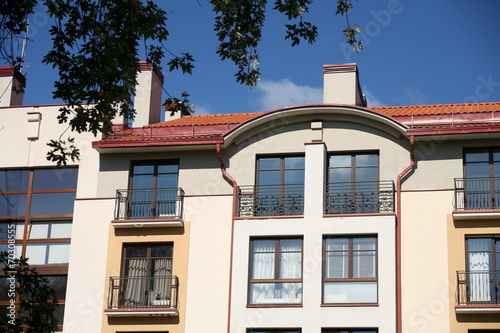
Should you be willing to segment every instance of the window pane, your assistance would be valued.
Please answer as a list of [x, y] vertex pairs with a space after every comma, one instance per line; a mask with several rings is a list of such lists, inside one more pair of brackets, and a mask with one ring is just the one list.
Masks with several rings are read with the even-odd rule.
[[178, 177], [177, 174], [159, 174], [157, 180], [157, 188], [176, 188], [177, 186]]
[[376, 245], [376, 238], [360, 237], [358, 238], [353, 238], [353, 249], [356, 250], [374, 250]]
[[296, 304], [302, 302], [302, 283], [252, 283], [250, 286], [250, 304]]
[[252, 279], [273, 279], [274, 277], [275, 257], [274, 253], [253, 253], [252, 272]]
[[481, 163], [467, 164], [466, 167], [466, 178], [481, 177], [489, 177], [489, 165], [486, 161], [485, 163]]
[[74, 200], [76, 196], [76, 192], [66, 192], [64, 193], [40, 193], [32, 195], [31, 211], [31, 215], [46, 215], [69, 214], [73, 214]]
[[488, 152], [468, 152], [465, 154], [465, 158], [466, 162], [480, 162], [487, 161], [489, 160], [489, 156]]
[[164, 244], [160, 245], [152, 245], [151, 247], [152, 249], [151, 254], [152, 252], [151, 256], [155, 258], [162, 257], [172, 257], [172, 246], [167, 244]]
[[467, 240], [468, 251], [490, 251], [492, 250], [491, 246], [492, 242], [491, 238], [471, 238]]
[[378, 168], [374, 167], [367, 167], [363, 168], [356, 168], [356, 172], [355, 176], [357, 182], [368, 181], [377, 181], [378, 179]]
[[53, 222], [51, 225], [50, 238], [71, 238], [72, 224], [71, 222]]
[[9, 251], [14, 250], [14, 256], [16, 259], [20, 258], [22, 251], [22, 244], [0, 244], [0, 252], [5, 252]]
[[34, 170], [33, 186], [33, 190], [37, 191], [40, 190], [57, 190], [72, 189], [76, 189], [77, 183], [78, 169], [74, 168], [56, 168], [54, 169], [40, 169]]
[[125, 246], [126, 250], [126, 257], [129, 258], [143, 258], [147, 256], [147, 248], [146, 246], [136, 245], [127, 245]]
[[0, 196], [0, 216], [22, 216], [26, 214], [26, 202], [27, 194], [5, 194]]
[[47, 251], [47, 244], [28, 244], [26, 250], [26, 256], [28, 259], [28, 263], [31, 265], [45, 265], [46, 263]]
[[280, 172], [281, 171], [278, 170], [274, 171], [260, 171], [259, 174], [259, 185], [273, 185], [280, 184]]
[[158, 173], [178, 173], [179, 166], [177, 165], [179, 164], [166, 164], [162, 165], [159, 165], [158, 168]]
[[28, 188], [29, 172], [28, 170], [0, 170], [0, 189], [2, 192], [27, 191]]
[[328, 252], [326, 255], [325, 278], [348, 278], [348, 252]]
[[285, 173], [285, 184], [304, 184], [304, 170], [285, 170], [284, 175]]
[[139, 174], [153, 174], [154, 172], [154, 166], [152, 165], [134, 165], [133, 168], [133, 173], [134, 175]]
[[153, 184], [154, 179], [153, 175], [135, 175], [133, 178], [133, 189], [151, 189], [154, 187]]
[[336, 168], [334, 169], [330, 169], [329, 180], [331, 182], [339, 183], [342, 182], [350, 182], [352, 181], [351, 176], [351, 169], [345, 168]]
[[56, 298], [60, 300], [65, 299], [66, 294], [67, 280], [67, 276], [42, 276], [48, 280], [48, 285], [53, 288], [56, 292]]
[[377, 282], [326, 282], [324, 285], [324, 303], [372, 303], [377, 302]]
[[65, 264], [69, 263], [69, 256], [70, 244], [48, 244], [48, 260], [47, 264], [51, 265], [52, 264]]
[[378, 155], [374, 154], [362, 154], [358, 155], [355, 155], [356, 161], [356, 166], [377, 166], [378, 164]]
[[292, 169], [302, 168], [302, 170], [305, 166], [305, 158], [303, 157], [287, 157], [283, 160], [285, 160], [285, 168], [288, 169]]
[[46, 223], [36, 222], [38, 223], [33, 223], [31, 227], [30, 237], [28, 238], [32, 239], [43, 238], [48, 238], [49, 236], [49, 223], [45, 222]]
[[353, 277], [355, 278], [372, 277], [376, 277], [376, 260], [375, 251], [365, 251], [361, 252], [353, 252]]
[[349, 155], [332, 155], [331, 157], [330, 155], [330, 160], [329, 162], [331, 167], [351, 167], [351, 156]]
[[326, 249], [327, 251], [340, 250], [347, 250], [348, 248], [348, 238], [327, 238], [326, 241]]
[[302, 257], [302, 253], [291, 252], [293, 253], [280, 253], [280, 263], [279, 278], [301, 278]]
[[280, 169], [280, 158], [260, 158], [259, 161], [259, 167], [261, 170], [266, 169]]

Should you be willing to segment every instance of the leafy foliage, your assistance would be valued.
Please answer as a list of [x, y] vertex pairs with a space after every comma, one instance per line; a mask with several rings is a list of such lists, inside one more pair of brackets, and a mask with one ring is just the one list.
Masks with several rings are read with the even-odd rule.
[[16, 282], [13, 294], [17, 296], [19, 306], [18, 310], [21, 315], [14, 318], [0, 316], [0, 328], [7, 333], [18, 333], [22, 332], [31, 333], [51, 333], [55, 331], [58, 323], [54, 314], [58, 307], [57, 301], [56, 292], [48, 283], [48, 280], [38, 275], [36, 269], [30, 267], [26, 258], [14, 259], [9, 259], [9, 252], [0, 252], [0, 265], [4, 266], [3, 271], [8, 277]]
[[66, 165], [69, 158], [73, 162], [79, 160], [79, 150], [74, 144], [74, 138], [68, 136], [67, 142], [61, 139], [57, 140], [51, 140], [46, 144], [52, 149], [47, 152], [47, 160], [57, 163], [57, 166]]
[[[166, 51], [173, 57], [167, 63], [169, 71], [178, 70], [190, 74], [194, 68], [194, 59], [188, 52], [177, 56], [163, 46], [169, 35], [166, 24], [168, 15], [151, 0], [44, 0], [43, 4], [54, 23], [50, 30], [54, 47], [42, 60], [58, 70], [59, 78], [55, 83], [54, 98], [62, 99], [66, 105], [59, 110], [58, 123], [68, 122], [73, 131], [108, 134], [112, 127], [112, 120], [118, 115], [128, 119], [133, 118], [132, 99], [135, 93], [136, 80], [140, 50], [145, 49], [148, 63], [153, 67], [161, 64]], [[231, 60], [237, 67], [236, 82], [252, 87], [256, 85], [260, 76], [258, 46], [261, 39], [266, 14], [271, 8], [266, 0], [209, 0], [216, 14], [214, 28], [219, 41], [217, 53], [222, 60]], [[0, 57], [18, 68], [22, 67], [22, 58], [7, 52], [7, 40], [13, 41], [24, 31], [27, 16], [32, 13], [37, 0], [4, 0], [0, 5]], [[290, 40], [292, 47], [302, 42], [314, 43], [318, 34], [318, 28], [304, 18], [314, 0], [274, 0], [272, 9], [284, 15], [290, 23], [285, 25], [285, 39]], [[352, 0], [337, 0], [337, 14], [346, 16], [347, 27], [344, 31], [347, 42], [358, 52], [362, 47], [362, 42], [356, 38], [362, 29], [356, 25], [350, 26], [348, 14], [353, 9]], [[51, 150], [47, 159], [64, 164], [67, 158], [79, 157], [77, 150], [65, 155], [64, 142], [50, 141]], [[182, 103], [184, 107], [193, 110], [185, 94], [181, 98], [171, 97], [164, 103], [170, 105]]]

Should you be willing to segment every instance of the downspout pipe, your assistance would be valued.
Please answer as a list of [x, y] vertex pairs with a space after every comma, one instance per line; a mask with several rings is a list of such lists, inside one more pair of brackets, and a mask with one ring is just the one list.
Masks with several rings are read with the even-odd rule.
[[221, 152], [221, 144], [217, 143], [216, 146], [216, 152], [220, 165], [223, 178], [232, 186], [233, 190], [232, 216], [231, 221], [231, 227], [230, 250], [229, 277], [228, 303], [228, 307], [227, 328], [227, 333], [230, 333], [231, 315], [232, 284], [233, 265], [234, 231], [234, 225], [236, 213], [237, 193], [237, 183], [234, 179], [226, 170], [223, 158]]
[[401, 196], [402, 180], [414, 169], [415, 165], [414, 138], [413, 134], [410, 138], [410, 164], [397, 176], [396, 185], [396, 193], [397, 197], [396, 202], [396, 239], [395, 243], [396, 249], [396, 322], [397, 326], [396, 333], [402, 333], [402, 300], [401, 255]]

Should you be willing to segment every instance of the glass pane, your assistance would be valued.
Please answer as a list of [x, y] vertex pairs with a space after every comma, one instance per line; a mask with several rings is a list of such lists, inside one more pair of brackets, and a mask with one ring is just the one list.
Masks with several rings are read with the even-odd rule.
[[51, 238], [71, 238], [72, 224], [71, 222], [54, 222], [51, 224], [50, 237]]
[[53, 288], [56, 292], [56, 295], [57, 299], [61, 300], [65, 299], [66, 294], [67, 280], [67, 276], [44, 276], [48, 281], [48, 285]]
[[29, 175], [29, 170], [2, 170], [0, 173], [0, 189], [2, 192], [27, 191], [28, 187]]
[[280, 253], [280, 261], [279, 278], [287, 279], [288, 278], [301, 278], [302, 260], [302, 256], [301, 252], [294, 252], [290, 253], [284, 252], [286, 253]]
[[44, 238], [49, 238], [49, 223], [47, 222], [45, 223], [39, 222], [32, 224], [29, 238], [31, 239]]
[[250, 304], [298, 304], [302, 302], [302, 283], [254, 283], [250, 285]]
[[359, 155], [355, 155], [356, 162], [356, 166], [378, 166], [378, 155], [376, 154], [361, 154]]
[[275, 248], [275, 240], [270, 239], [268, 240], [253, 240], [253, 252], [274, 252]]
[[46, 265], [47, 249], [47, 244], [27, 244], [26, 251], [26, 256], [28, 259], [28, 263], [31, 265]]
[[65, 264], [69, 263], [69, 256], [70, 244], [66, 244], [62, 243], [64, 244], [49, 244], [48, 247], [48, 260], [47, 264]]
[[478, 162], [487, 161], [489, 160], [489, 156], [488, 152], [469, 152], [465, 154], [465, 158], [466, 162]]
[[31, 215], [46, 215], [69, 214], [73, 214], [74, 200], [76, 196], [76, 192], [67, 192], [65, 193], [40, 193], [32, 195], [31, 210]]
[[348, 238], [327, 238], [325, 242], [326, 242], [326, 249], [327, 251], [340, 250], [347, 250], [348, 248]]
[[155, 258], [164, 257], [162, 258], [168, 257], [168, 258], [172, 257], [172, 246], [167, 244], [163, 244], [161, 245], [154, 245], [150, 248], [152, 248], [152, 257]]
[[74, 168], [59, 168], [55, 169], [40, 169], [34, 170], [33, 186], [33, 190], [37, 191], [40, 190], [53, 190], [76, 189], [77, 183], [78, 169]]
[[26, 202], [27, 194], [5, 194], [0, 196], [0, 216], [22, 216], [26, 214]]
[[176, 188], [177, 186], [178, 177], [177, 174], [159, 174], [157, 178], [157, 188]]
[[330, 155], [329, 165], [332, 167], [351, 167], [351, 155], [332, 155], [331, 157]]
[[304, 170], [285, 170], [285, 176], [284, 178], [285, 184], [304, 184]]
[[348, 252], [328, 252], [326, 254], [325, 273], [325, 277], [330, 278], [348, 278]]
[[179, 166], [176, 164], [168, 164], [166, 165], [159, 165], [158, 168], [158, 173], [178, 173]]
[[146, 246], [136, 245], [129, 245], [125, 246], [126, 250], [126, 257], [129, 258], [143, 258], [147, 257], [147, 248]]
[[281, 239], [280, 242], [280, 251], [301, 251], [302, 249], [302, 240], [300, 239]]
[[353, 238], [353, 249], [356, 250], [373, 250], [375, 249], [376, 239], [374, 238], [365, 238], [361, 237], [359, 238]]
[[467, 241], [468, 251], [491, 251], [492, 249], [491, 244], [492, 246], [492, 240], [489, 238], [469, 238]]
[[330, 183], [351, 182], [351, 169], [349, 168], [336, 168], [334, 169], [330, 169], [329, 180]]
[[259, 168], [260, 170], [269, 169], [280, 169], [280, 158], [260, 158], [259, 161]]
[[368, 167], [364, 168], [356, 168], [356, 173], [355, 177], [357, 182], [370, 181], [377, 181], [378, 179], [378, 168], [374, 167]]
[[252, 272], [252, 279], [274, 279], [275, 257], [274, 253], [253, 253]]
[[134, 175], [141, 174], [153, 174], [154, 172], [154, 165], [134, 165], [133, 167], [133, 171], [132, 171]]
[[483, 177], [489, 177], [489, 164], [487, 163], [476, 163], [472, 164], [467, 164], [466, 167], [466, 178]]
[[133, 177], [133, 184], [132, 188], [135, 189], [151, 189], [154, 187], [153, 184], [154, 179], [153, 175], [137, 175]]
[[[500, 163], [496, 162], [498, 163], [494, 163], [493, 169], [494, 175], [492, 176], [496, 177], [500, 177]], [[496, 191], [500, 191], [500, 187], [497, 187]]]
[[377, 282], [373, 281], [374, 282], [326, 282], [324, 285], [324, 303], [373, 303], [377, 302]]
[[375, 251], [365, 251], [361, 252], [353, 252], [353, 278], [361, 278], [376, 277], [376, 260]]
[[293, 169], [302, 168], [302, 170], [305, 166], [305, 161], [304, 157], [287, 157], [283, 160], [285, 160], [285, 169], [290, 169], [295, 168]]
[[281, 171], [278, 170], [274, 171], [260, 171], [259, 174], [259, 181], [258, 185], [273, 185], [280, 184], [281, 180], [280, 179], [280, 172]]
[[16, 239], [21, 239], [23, 238], [24, 226], [24, 222], [17, 222], [14, 221], [10, 222], [4, 222], [0, 223], [0, 239], [12, 239], [13, 236]]

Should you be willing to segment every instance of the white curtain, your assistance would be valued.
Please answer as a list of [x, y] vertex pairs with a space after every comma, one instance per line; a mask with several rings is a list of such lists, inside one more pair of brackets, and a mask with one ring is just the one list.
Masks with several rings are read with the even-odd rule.
[[172, 268], [172, 263], [171, 259], [162, 258], [164, 259], [157, 259], [153, 260], [153, 272], [152, 291], [150, 291], [150, 304], [165, 305], [171, 305]]
[[124, 305], [131, 306], [139, 306], [144, 305], [144, 300], [146, 281], [143, 277], [146, 277], [146, 271], [147, 263], [146, 259], [128, 259], [128, 270], [125, 277], [127, 279], [123, 282], [125, 283], [124, 298]]
[[473, 252], [469, 252], [469, 279], [470, 283], [469, 288], [470, 302], [492, 301], [492, 298], [490, 281], [491, 259], [491, 239], [469, 239], [468, 242], [469, 251], [475, 251]]

